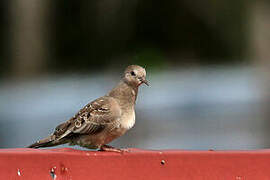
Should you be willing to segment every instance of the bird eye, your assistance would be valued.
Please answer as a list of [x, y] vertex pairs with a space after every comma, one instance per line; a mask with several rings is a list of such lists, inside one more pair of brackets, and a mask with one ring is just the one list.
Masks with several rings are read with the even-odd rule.
[[136, 75], [134, 71], [132, 71], [130, 72], [132, 76], [135, 76]]

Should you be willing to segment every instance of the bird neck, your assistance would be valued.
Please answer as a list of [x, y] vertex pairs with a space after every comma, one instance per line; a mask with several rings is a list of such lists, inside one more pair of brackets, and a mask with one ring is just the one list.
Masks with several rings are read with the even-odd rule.
[[134, 107], [136, 100], [138, 92], [138, 87], [134, 87], [129, 85], [125, 82], [122, 79], [119, 84], [108, 93], [108, 96], [116, 98], [118, 101], [119, 99], [120, 106], [129, 106]]

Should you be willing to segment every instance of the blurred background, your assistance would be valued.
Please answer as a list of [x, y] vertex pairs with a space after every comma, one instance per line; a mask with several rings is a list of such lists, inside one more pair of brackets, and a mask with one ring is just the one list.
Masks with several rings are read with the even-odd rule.
[[242, 0], [208, 0], [195, 2], [187, 0], [147, 0], [101, 0], [97, 1], [77, 0], [48, 0], [0, 1], [0, 148], [15, 148], [24, 147], [50, 134], [59, 123], [67, 120], [88, 102], [107, 93], [118, 81], [126, 65], [136, 64], [146, 67], [151, 87], [140, 87], [136, 108], [136, 126], [125, 135], [111, 144], [120, 147], [131, 147], [155, 149], [253, 149], [270, 148], [270, 116], [269, 111], [270, 83], [270, 2], [265, 0], [246, 1]]

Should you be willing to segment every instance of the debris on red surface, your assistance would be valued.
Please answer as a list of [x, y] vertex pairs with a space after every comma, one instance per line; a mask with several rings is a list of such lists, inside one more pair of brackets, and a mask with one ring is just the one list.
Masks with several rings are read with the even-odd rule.
[[209, 180], [244, 180], [248, 179], [259, 180], [270, 179], [270, 150], [238, 151], [198, 151], [176, 150], [150, 150], [130, 149], [130, 152], [121, 153], [75, 150], [70, 148], [52, 149], [32, 149], [23, 148], [19, 149], [0, 149], [0, 179], [10, 180], [8, 179], [41, 180], [78, 180], [91, 179], [106, 180], [104, 179], [117, 180], [125, 179], [134, 180], [155, 180], [164, 179], [168, 180], [173, 179], [182, 180], [198, 180], [202, 179]]

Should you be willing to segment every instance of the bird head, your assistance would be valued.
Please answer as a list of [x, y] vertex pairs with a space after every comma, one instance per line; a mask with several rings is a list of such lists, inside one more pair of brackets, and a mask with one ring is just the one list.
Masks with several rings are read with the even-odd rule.
[[123, 78], [126, 83], [132, 86], [138, 87], [139, 86], [144, 83], [145, 84], [148, 86], [150, 85], [146, 79], [146, 71], [143, 67], [136, 65], [129, 65], [125, 70], [124, 74], [124, 78]]

